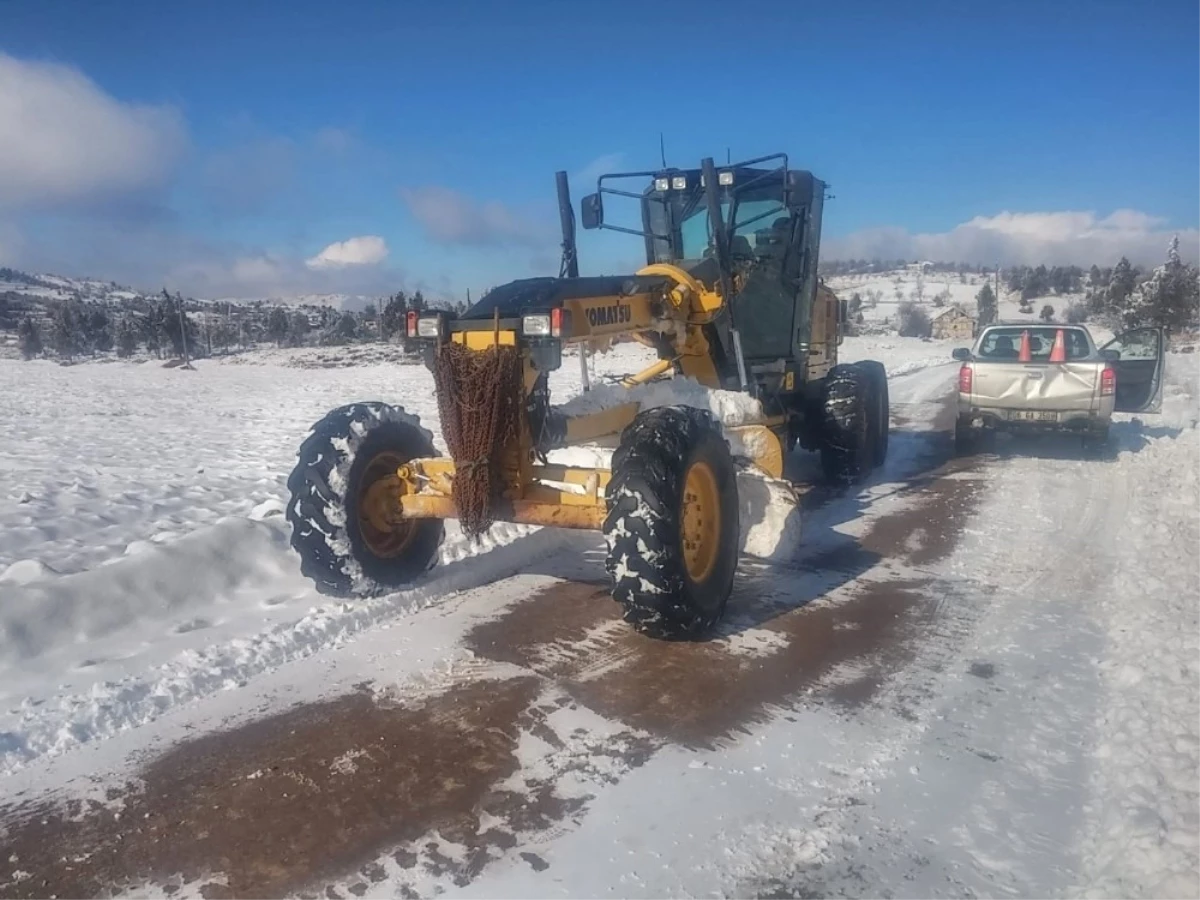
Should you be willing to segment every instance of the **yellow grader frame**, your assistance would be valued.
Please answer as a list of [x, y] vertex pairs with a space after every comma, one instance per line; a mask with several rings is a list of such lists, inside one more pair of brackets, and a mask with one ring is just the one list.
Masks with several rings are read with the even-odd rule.
[[[808, 174], [789, 171], [785, 158], [780, 170], [753, 169], [754, 160], [727, 170], [775, 203], [776, 229], [757, 232], [763, 249], [757, 256], [737, 243], [737, 192], [708, 159], [699, 170], [653, 173], [652, 187], [639, 196], [647, 221], [649, 208], [707, 214], [713, 254], [688, 261], [678, 227], [659, 248], [663, 230], [646, 229], [648, 264], [632, 276], [580, 278], [575, 261], [574, 220], [563, 172], [558, 175], [565, 265], [559, 279], [529, 279], [495, 289], [462, 317], [441, 311], [408, 312], [406, 327], [433, 374], [449, 456], [436, 454], [430, 433], [402, 409], [377, 403], [352, 404], [330, 412], [309, 434], [290, 479], [292, 539], [305, 571], [323, 591], [338, 594], [387, 590], [411, 581], [436, 561], [446, 519], [458, 519], [467, 535], [480, 535], [493, 521], [603, 531], [609, 548], [607, 567], [626, 618], [640, 630], [666, 637], [701, 634], [721, 617], [732, 585], [738, 552], [738, 503], [733, 453], [771, 478], [783, 479], [785, 455], [794, 443], [820, 450], [831, 474], [846, 481], [862, 477], [886, 452], [886, 378], [879, 389], [882, 368], [836, 366], [845, 307], [814, 277], [824, 185]], [[764, 410], [758, 421], [722, 427], [708, 412], [679, 406], [644, 410], [636, 400], [582, 415], [569, 415], [548, 404], [548, 374], [561, 366], [564, 347], [586, 350], [616, 338], [636, 340], [658, 351], [658, 361], [621, 382], [628, 389], [662, 378], [688, 378], [709, 389], [751, 392]], [[746, 353], [731, 309], [734, 299], [753, 294], [757, 277], [759, 302], [787, 326], [785, 353]], [[620, 437], [612, 469], [552, 464], [550, 450]], [[584, 199], [584, 227], [604, 227], [601, 190]], [[781, 268], [766, 280], [774, 293], [763, 294], [761, 272], [771, 265], [773, 247]], [[804, 256], [788, 278], [787, 253]], [[672, 184], [691, 195], [668, 196]], [[738, 319], [760, 313], [747, 305]]]

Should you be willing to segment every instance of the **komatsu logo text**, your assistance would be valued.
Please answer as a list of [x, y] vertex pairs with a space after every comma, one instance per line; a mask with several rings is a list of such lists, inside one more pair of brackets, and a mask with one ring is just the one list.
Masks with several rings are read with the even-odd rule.
[[587, 318], [592, 328], [599, 327], [620, 325], [630, 322], [632, 318], [631, 306], [627, 304], [618, 304], [609, 306], [591, 308], [587, 310]]

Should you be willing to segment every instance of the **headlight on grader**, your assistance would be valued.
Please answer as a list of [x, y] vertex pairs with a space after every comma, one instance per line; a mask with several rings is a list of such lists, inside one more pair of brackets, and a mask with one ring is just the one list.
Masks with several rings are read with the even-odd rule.
[[569, 322], [569, 313], [559, 307], [548, 313], [526, 315], [522, 317], [522, 331], [524, 335], [531, 337], [543, 337], [562, 338], [565, 322]]
[[419, 317], [417, 325], [417, 336], [420, 338], [439, 338], [442, 332], [442, 316], [432, 316], [430, 317]]
[[443, 323], [444, 317], [440, 314], [429, 316], [422, 316], [417, 310], [409, 310], [406, 317], [406, 329], [407, 337], [411, 339], [440, 339], [444, 332]]

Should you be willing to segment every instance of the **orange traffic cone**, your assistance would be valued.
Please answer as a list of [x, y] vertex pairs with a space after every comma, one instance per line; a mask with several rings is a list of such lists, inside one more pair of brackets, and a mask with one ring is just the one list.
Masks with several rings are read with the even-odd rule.
[[1019, 349], [1019, 362], [1031, 362], [1031, 357], [1030, 334], [1028, 330], [1023, 329]]
[[1064, 330], [1058, 328], [1049, 359], [1049, 363], [1064, 363], [1066, 358]]

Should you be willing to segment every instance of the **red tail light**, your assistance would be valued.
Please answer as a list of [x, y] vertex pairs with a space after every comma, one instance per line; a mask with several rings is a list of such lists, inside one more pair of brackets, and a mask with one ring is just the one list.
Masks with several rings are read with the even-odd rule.
[[406, 318], [406, 328], [408, 337], [414, 339], [418, 336], [418, 325], [419, 313], [415, 310], [408, 310]]
[[551, 321], [550, 331], [553, 338], [560, 338], [562, 335], [563, 309], [560, 307], [551, 310], [550, 317]]
[[970, 365], [965, 364], [960, 368], [958, 382], [958, 388], [960, 393], [971, 393], [973, 386], [973, 370]]
[[1116, 372], [1114, 368], [1110, 366], [1106, 366], [1101, 373], [1101, 385], [1100, 392], [1101, 396], [1111, 396], [1115, 394], [1116, 384]]

